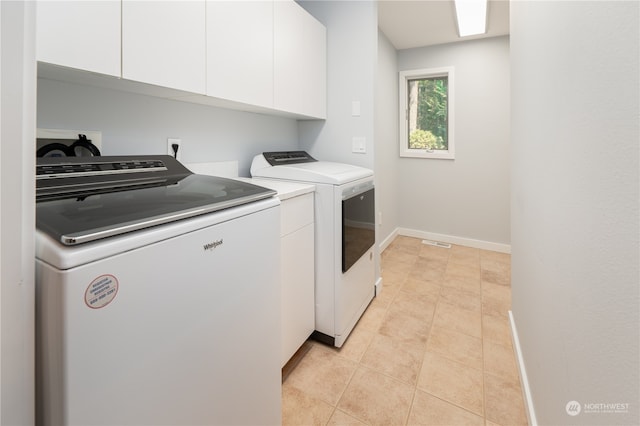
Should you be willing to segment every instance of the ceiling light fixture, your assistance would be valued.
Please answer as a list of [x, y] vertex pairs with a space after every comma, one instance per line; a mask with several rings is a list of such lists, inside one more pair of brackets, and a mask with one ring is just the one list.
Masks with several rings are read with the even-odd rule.
[[474, 35], [482, 34], [486, 33], [487, 13], [487, 0], [455, 0], [455, 5], [459, 36], [464, 37]]

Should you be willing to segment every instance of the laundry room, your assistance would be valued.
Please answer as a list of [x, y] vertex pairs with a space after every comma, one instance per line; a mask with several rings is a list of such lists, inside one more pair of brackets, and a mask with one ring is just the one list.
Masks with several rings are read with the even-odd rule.
[[[640, 419], [638, 326], [639, 184], [640, 3], [636, 2], [543, 2], [488, 0], [482, 34], [461, 37], [454, 1], [333, 1], [297, 0], [149, 2], [111, 0], [104, 2], [2, 2], [2, 143], [0, 152], [2, 196], [1, 370], [0, 423], [5, 424], [426, 424], [635, 424]], [[62, 134], [77, 150], [39, 150]], [[420, 108], [442, 101], [434, 127]], [[617, 139], [617, 150], [605, 149], [602, 140]], [[102, 413], [104, 400], [116, 408]]]

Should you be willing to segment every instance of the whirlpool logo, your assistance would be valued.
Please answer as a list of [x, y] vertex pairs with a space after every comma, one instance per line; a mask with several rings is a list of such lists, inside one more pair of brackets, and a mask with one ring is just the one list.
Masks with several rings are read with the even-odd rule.
[[218, 247], [219, 246], [223, 244], [223, 239], [219, 239], [219, 240], [214, 241], [203, 245], [203, 249], [206, 251], [212, 251]]

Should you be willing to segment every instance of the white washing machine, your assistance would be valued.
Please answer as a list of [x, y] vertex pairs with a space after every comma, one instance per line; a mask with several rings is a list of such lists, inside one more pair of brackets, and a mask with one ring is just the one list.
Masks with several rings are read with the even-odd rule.
[[274, 191], [235, 180], [193, 174], [169, 156], [97, 157], [39, 159], [37, 164], [36, 243], [37, 425], [188, 425], [281, 424], [279, 241], [280, 205]]
[[250, 171], [253, 177], [312, 183], [316, 186], [315, 197], [315, 330], [312, 337], [340, 348], [375, 295], [375, 262], [374, 255], [375, 233], [375, 214], [373, 172], [368, 169], [347, 164], [322, 161], [317, 161], [304, 151], [289, 151], [285, 152], [266, 152], [254, 157]]

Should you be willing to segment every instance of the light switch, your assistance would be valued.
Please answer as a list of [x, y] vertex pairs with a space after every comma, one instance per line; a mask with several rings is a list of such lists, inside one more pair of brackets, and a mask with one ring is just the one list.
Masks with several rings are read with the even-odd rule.
[[361, 115], [361, 108], [360, 101], [352, 101], [352, 116], [357, 117]]
[[366, 138], [364, 137], [353, 137], [352, 140], [352, 152], [355, 153], [366, 153]]

